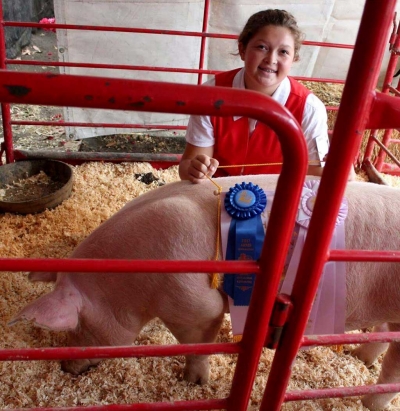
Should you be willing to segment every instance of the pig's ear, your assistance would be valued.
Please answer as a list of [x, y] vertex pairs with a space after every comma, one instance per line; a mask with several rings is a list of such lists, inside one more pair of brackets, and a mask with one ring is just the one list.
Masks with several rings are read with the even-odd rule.
[[78, 316], [80, 309], [80, 303], [78, 295], [76, 294], [69, 295], [68, 298], [63, 298], [58, 292], [52, 292], [41, 297], [28, 305], [18, 313], [15, 317], [11, 319], [8, 325], [12, 325], [19, 321], [32, 321], [35, 325], [39, 327], [56, 331], [61, 331], [72, 330], [76, 328], [78, 324]]
[[55, 282], [57, 278], [57, 273], [55, 272], [30, 272], [28, 276], [28, 279], [32, 282], [40, 281], [45, 282]]

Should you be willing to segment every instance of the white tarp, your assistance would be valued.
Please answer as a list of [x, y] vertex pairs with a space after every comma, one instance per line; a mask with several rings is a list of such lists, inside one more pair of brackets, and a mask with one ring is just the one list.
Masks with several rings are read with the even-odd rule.
[[[199, 69], [201, 37], [74, 30], [58, 30], [57, 35], [60, 61], [70, 62]], [[225, 33], [238, 35], [250, 15], [265, 8], [276, 8], [288, 10], [296, 17], [300, 27], [306, 35], [306, 40], [313, 41], [348, 44], [352, 46], [355, 42], [365, 0], [308, 0], [297, 1], [271, 0], [267, 2], [244, 0], [211, 0], [210, 7], [208, 33]], [[194, 32], [201, 32], [204, 12], [204, 0], [54, 0], [55, 13], [57, 23], [172, 30]], [[294, 63], [291, 74], [297, 76], [337, 79], [345, 79], [352, 53], [350, 49], [321, 47], [302, 45], [300, 62]], [[170, 114], [65, 108], [65, 121], [72, 122], [186, 125], [188, 116]], [[169, 72], [119, 70], [65, 67], [60, 69], [62, 73], [197, 84], [197, 74]], [[240, 58], [236, 55], [237, 45], [236, 40], [207, 38], [204, 69], [217, 70], [226, 70], [242, 66]], [[133, 130], [114, 128], [101, 129], [67, 127], [67, 134], [72, 140], [101, 135], [125, 133]], [[387, 51], [382, 67], [382, 78], [386, 69], [389, 55]]]

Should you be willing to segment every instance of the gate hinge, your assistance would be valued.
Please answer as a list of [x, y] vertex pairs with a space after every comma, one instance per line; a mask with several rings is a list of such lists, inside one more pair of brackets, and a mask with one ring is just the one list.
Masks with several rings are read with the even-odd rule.
[[283, 329], [289, 317], [293, 305], [289, 295], [285, 294], [278, 294], [276, 298], [271, 317], [270, 323], [269, 325], [265, 342], [265, 347], [272, 349], [276, 349], [278, 345]]

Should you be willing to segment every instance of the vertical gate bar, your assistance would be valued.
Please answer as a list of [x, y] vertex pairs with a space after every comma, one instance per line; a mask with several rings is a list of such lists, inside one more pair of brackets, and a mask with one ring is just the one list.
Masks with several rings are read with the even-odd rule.
[[[256, 277], [255, 283], [247, 316], [242, 339], [240, 343], [241, 350], [238, 356], [236, 367], [228, 401], [228, 411], [242, 411], [247, 410], [249, 400], [260, 358], [261, 352], [264, 347], [269, 324], [275, 301], [286, 256], [291, 238], [299, 201], [302, 190], [308, 163], [308, 155], [304, 144], [305, 140], [301, 129], [299, 129], [299, 137], [301, 141], [293, 141], [292, 146], [288, 146], [285, 139], [281, 138], [283, 133], [290, 130], [277, 131], [281, 144], [284, 161], [275, 194], [265, 238], [259, 262], [260, 272]], [[290, 186], [290, 191], [286, 188]]]
[[[394, 32], [391, 37], [392, 43], [390, 43], [390, 56], [388, 66], [384, 80], [382, 90], [383, 93], [388, 93], [390, 86], [392, 82], [399, 56], [398, 54], [400, 46], [400, 28], [395, 21], [393, 21], [394, 27]], [[394, 12], [394, 19], [396, 18], [397, 14]], [[397, 25], [397, 30], [395, 31], [396, 27]]]
[[[380, 147], [375, 163], [375, 167], [380, 173], [382, 170], [383, 165], [385, 158], [386, 160], [386, 152], [381, 148]], [[384, 132], [382, 139], [382, 143], [387, 149], [393, 132], [393, 130], [391, 129], [386, 129]]]
[[[397, 51], [400, 46], [400, 26], [397, 26], [396, 19], [396, 13], [394, 13], [393, 26], [393, 31], [392, 35], [390, 39], [390, 56], [388, 65], [383, 83], [382, 92], [387, 94], [389, 91], [389, 87], [392, 82], [399, 56], [398, 57]], [[373, 130], [371, 133], [371, 137], [369, 140], [365, 150], [364, 160], [370, 160], [372, 163], [371, 158], [375, 144], [374, 140], [377, 136], [377, 130]], [[378, 171], [382, 171], [382, 167], [386, 156], [386, 154], [381, 148], [378, 153], [377, 157], [373, 163]], [[386, 130], [382, 139], [382, 143], [387, 147], [392, 134], [392, 130]]]
[[[209, 16], [209, 10], [210, 0], [205, 0], [204, 6], [203, 25], [202, 29], [201, 46], [200, 51], [199, 68], [201, 71], [204, 67], [204, 57], [205, 53], [206, 37], [203, 35], [207, 32]], [[198, 85], [202, 85], [202, 73], [198, 73]]]
[[[4, 143], [6, 158], [6, 162], [10, 163], [14, 162], [13, 138], [12, 133], [10, 104], [6, 103], [1, 103], [1, 107], [3, 128]], [[0, 69], [6, 69], [7, 67], [5, 62], [6, 58], [5, 26], [4, 25], [3, 0], [0, 0]], [[1, 157], [0, 159], [0, 165], [2, 164]]]
[[285, 391], [289, 381], [293, 364], [299, 348], [318, 285], [320, 274], [327, 259], [332, 234], [352, 162], [361, 144], [361, 139], [372, 103], [377, 82], [387, 36], [387, 29], [393, 16], [396, 0], [389, 0], [382, 2], [375, 0], [367, 0], [365, 6], [349, 70], [326, 164], [315, 205], [292, 293], [293, 310], [275, 354], [260, 410], [265, 411], [278, 411], [285, 398]]

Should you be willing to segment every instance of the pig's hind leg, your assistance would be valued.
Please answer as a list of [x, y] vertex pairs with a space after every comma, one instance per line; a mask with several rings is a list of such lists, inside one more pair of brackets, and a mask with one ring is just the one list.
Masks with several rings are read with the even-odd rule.
[[[168, 286], [168, 290], [163, 299], [158, 299], [159, 309], [153, 313], [161, 319], [175, 337], [181, 344], [210, 343], [215, 342], [225, 314], [229, 310], [226, 296], [218, 290], [211, 287], [209, 276], [202, 274], [192, 275], [186, 274], [179, 276], [170, 276], [171, 282]], [[209, 373], [209, 366], [208, 355], [187, 355], [184, 373], [184, 379], [192, 383], [203, 384], [208, 383]]]
[[[360, 346], [353, 350], [351, 354], [359, 359], [364, 362], [367, 367], [371, 367], [377, 358], [385, 351], [386, 351], [389, 345], [388, 343], [381, 343], [373, 343], [361, 344]], [[385, 332], [389, 331], [389, 325], [386, 323], [380, 325], [373, 328], [373, 332]]]
[[[382, 369], [378, 379], [377, 384], [397, 383], [400, 382], [400, 342], [391, 342], [384, 357], [382, 365]], [[363, 397], [362, 402], [366, 407], [372, 411], [379, 411], [385, 409], [393, 398], [398, 394], [394, 393], [388, 393], [386, 394], [370, 394]], [[389, 331], [400, 331], [400, 324], [389, 324]]]
[[[186, 326], [181, 324], [167, 323], [166, 321], [166, 325], [175, 337], [181, 344], [204, 343], [211, 343], [215, 341], [222, 324], [223, 316], [223, 312], [220, 316], [207, 322], [191, 324], [192, 325]], [[186, 381], [202, 385], [207, 383], [209, 378], [209, 360], [208, 355], [187, 355], [184, 373], [184, 378]]]

